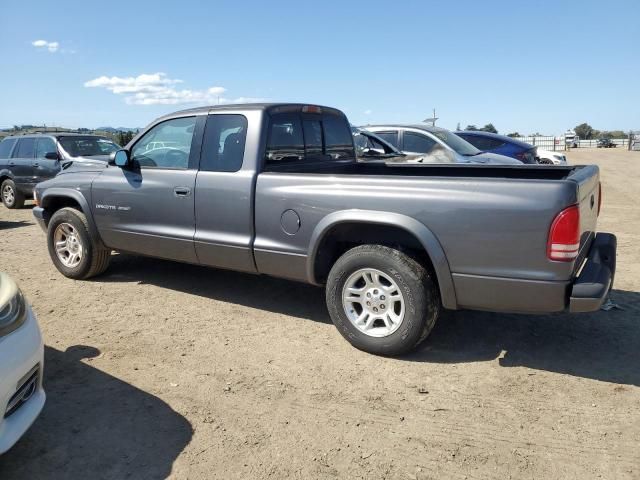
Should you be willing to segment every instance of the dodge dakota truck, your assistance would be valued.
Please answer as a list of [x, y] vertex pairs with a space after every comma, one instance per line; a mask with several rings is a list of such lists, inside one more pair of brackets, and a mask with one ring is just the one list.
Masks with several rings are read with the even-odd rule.
[[578, 166], [358, 163], [349, 122], [340, 110], [313, 105], [287, 104], [248, 104], [189, 109], [157, 119], [103, 165], [69, 165], [54, 178], [36, 185], [34, 215], [46, 233], [49, 255], [60, 273], [72, 279], [86, 279], [106, 271], [113, 250], [226, 269], [286, 278], [325, 287], [328, 312], [339, 332], [357, 348], [376, 354], [397, 355], [411, 350], [427, 337], [443, 309], [469, 309], [529, 313], [597, 310], [607, 297], [615, 274], [616, 236], [595, 231], [601, 198], [598, 167]]

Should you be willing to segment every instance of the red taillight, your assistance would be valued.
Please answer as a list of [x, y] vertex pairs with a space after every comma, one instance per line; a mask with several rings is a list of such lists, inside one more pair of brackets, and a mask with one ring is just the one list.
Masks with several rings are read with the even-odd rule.
[[547, 255], [550, 260], [559, 261], [573, 261], [578, 255], [580, 243], [580, 214], [578, 206], [574, 205], [563, 210], [557, 215], [552, 224], [549, 233], [547, 249]]
[[600, 182], [599, 181], [598, 196], [598, 206], [597, 215], [599, 216], [601, 210], [602, 202], [602, 187]]

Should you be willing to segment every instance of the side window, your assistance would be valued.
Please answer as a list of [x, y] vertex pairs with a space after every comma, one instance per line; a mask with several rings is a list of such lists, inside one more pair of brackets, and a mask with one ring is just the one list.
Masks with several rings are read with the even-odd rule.
[[247, 119], [242, 115], [221, 114], [217, 115], [209, 115], [206, 124], [200, 164], [200, 170], [205, 171], [236, 172], [241, 168], [243, 160], [247, 129]]
[[503, 141], [472, 135], [462, 136], [462, 138], [480, 150], [486, 151], [487, 150], [491, 150], [499, 147], [505, 143]]
[[132, 160], [138, 163], [141, 168], [159, 168], [188, 169], [192, 141], [197, 120], [195, 116], [168, 120], [155, 126], [144, 135], [133, 147], [131, 153]]
[[24, 139], [19, 139], [17, 147], [14, 151], [12, 157], [15, 158], [29, 158], [27, 159], [33, 158], [34, 154], [35, 138], [22, 138]]
[[9, 158], [9, 156], [13, 147], [16, 142], [16, 139], [4, 139], [0, 144], [0, 159], [5, 159]]
[[419, 153], [426, 153], [430, 152], [437, 143], [436, 141], [424, 135], [416, 133], [410, 132], [404, 132], [404, 146], [403, 151]]
[[53, 152], [57, 152], [56, 145], [52, 138], [47, 137], [37, 139], [36, 148], [36, 158], [44, 158], [47, 153]]
[[389, 131], [387, 132], [375, 132], [375, 134], [383, 139], [397, 148], [401, 148], [399, 147], [398, 132], [396, 131]]
[[331, 154], [336, 157], [348, 156], [352, 157], [355, 155], [351, 130], [348, 123], [345, 118], [335, 115], [324, 115], [323, 120], [326, 153]]
[[274, 163], [283, 161], [302, 160], [304, 153], [304, 139], [302, 129], [302, 124], [299, 115], [293, 114], [276, 114], [272, 116], [266, 153], [268, 163]]

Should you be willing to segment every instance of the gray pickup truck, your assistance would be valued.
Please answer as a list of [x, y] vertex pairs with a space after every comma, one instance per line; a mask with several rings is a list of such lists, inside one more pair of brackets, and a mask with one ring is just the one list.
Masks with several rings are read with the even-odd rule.
[[598, 167], [592, 166], [431, 165], [357, 162], [349, 122], [342, 112], [332, 108], [294, 104], [223, 105], [182, 111], [157, 119], [105, 165], [71, 165], [52, 179], [36, 185], [34, 215], [46, 233], [50, 257], [62, 275], [83, 280], [106, 271], [112, 250], [258, 274], [264, 274], [325, 286], [328, 311], [340, 333], [357, 348], [377, 354], [396, 355], [409, 351], [428, 336], [443, 308], [529, 313], [598, 310], [608, 294], [615, 274], [616, 236], [595, 232], [601, 199]]

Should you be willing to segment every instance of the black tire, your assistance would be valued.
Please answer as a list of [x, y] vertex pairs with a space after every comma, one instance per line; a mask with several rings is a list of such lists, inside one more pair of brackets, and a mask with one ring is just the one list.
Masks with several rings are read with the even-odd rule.
[[[110, 261], [111, 251], [103, 247], [99, 241], [92, 236], [86, 217], [82, 212], [73, 208], [67, 207], [59, 210], [54, 213], [48, 225], [47, 238], [48, 250], [51, 258], [55, 266], [64, 276], [74, 279], [87, 279], [98, 275], [102, 273], [108, 268]], [[71, 267], [66, 265], [61, 261], [56, 252], [54, 236], [57, 228], [64, 223], [70, 224], [75, 230], [83, 251], [82, 257], [78, 265]]]
[[[326, 287], [326, 303], [333, 322], [340, 333], [356, 348], [374, 354], [389, 356], [401, 355], [412, 350], [430, 334], [442, 309], [439, 291], [431, 273], [419, 262], [398, 250], [380, 245], [362, 245], [349, 250], [336, 261], [329, 274]], [[378, 270], [387, 275], [395, 281], [405, 300], [405, 312], [404, 317], [398, 328], [387, 336], [381, 337], [373, 337], [362, 332], [351, 322], [343, 306], [342, 295], [345, 284], [351, 275], [359, 270], [367, 268]]]
[[[2, 202], [7, 208], [11, 209], [15, 209], [22, 208], [25, 202], [25, 197], [23, 193], [18, 190], [13, 180], [7, 179], [2, 182], [2, 184], [0, 187], [0, 197]], [[13, 200], [8, 200], [5, 196], [5, 192], [7, 188], [12, 192], [12, 196]]]

